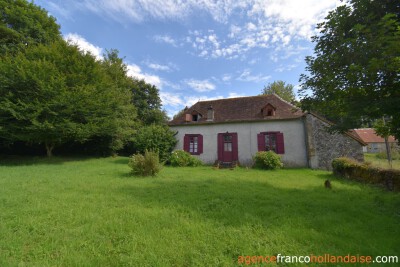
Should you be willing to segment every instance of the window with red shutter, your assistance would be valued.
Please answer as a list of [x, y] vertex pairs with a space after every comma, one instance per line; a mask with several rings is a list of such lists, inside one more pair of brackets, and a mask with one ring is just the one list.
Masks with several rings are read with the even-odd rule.
[[186, 134], [184, 137], [184, 151], [188, 152], [193, 155], [199, 155], [203, 153], [203, 136], [200, 134]]
[[233, 156], [232, 154], [233, 161], [238, 161], [238, 137], [237, 133], [232, 133], [232, 148]]
[[285, 153], [284, 146], [284, 142], [283, 133], [279, 132], [262, 132], [257, 135], [257, 139], [258, 151], [273, 151], [278, 154], [283, 154]]
[[283, 133], [279, 133], [281, 132], [277, 133], [276, 134], [276, 153], [279, 154], [284, 154], [285, 152], [284, 146], [284, 142]]

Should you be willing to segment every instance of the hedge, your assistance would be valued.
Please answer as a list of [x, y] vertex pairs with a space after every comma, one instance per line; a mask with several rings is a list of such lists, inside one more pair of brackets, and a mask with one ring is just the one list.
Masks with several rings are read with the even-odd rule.
[[389, 169], [385, 169], [374, 167], [367, 163], [360, 163], [354, 160], [347, 158], [335, 158], [332, 163], [333, 171], [334, 175], [357, 181], [370, 184], [374, 184], [382, 186], [390, 191], [400, 191], [400, 170]]

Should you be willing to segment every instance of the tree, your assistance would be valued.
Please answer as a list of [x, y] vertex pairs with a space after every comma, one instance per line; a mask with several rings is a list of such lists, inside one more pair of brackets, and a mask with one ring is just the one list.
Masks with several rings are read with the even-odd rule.
[[344, 5], [337, 8], [329, 13], [324, 22], [317, 25], [320, 34], [311, 38], [315, 44], [314, 52], [315, 56], [307, 56], [306, 61], [308, 74], [303, 74], [300, 79], [302, 83], [303, 108], [321, 113], [336, 122], [336, 130], [345, 130], [357, 127], [366, 119], [371, 121], [385, 117], [391, 118], [386, 125], [391, 133], [400, 141], [400, 92], [399, 88], [400, 56], [400, 24], [399, 20], [400, 6], [398, 1], [382, 0], [367, 1], [363, 0], [347, 0]]
[[109, 147], [115, 150], [120, 149], [133, 133], [133, 128], [136, 116], [135, 110], [131, 103], [131, 94], [128, 88], [122, 88], [117, 86], [92, 55], [83, 53], [75, 46], [68, 45], [65, 41], [61, 40], [50, 45], [41, 45], [27, 47], [23, 52], [19, 52], [14, 56], [5, 57], [0, 63], [0, 125], [5, 125], [0, 130], [0, 138], [13, 142], [18, 141], [44, 145], [48, 156], [52, 155], [54, 147], [69, 142], [78, 142], [82, 143], [96, 137], [108, 137]]
[[47, 11], [35, 5], [24, 0], [2, 0], [0, 3], [0, 55], [3, 55], [7, 52], [15, 52], [24, 49], [28, 46], [38, 44], [49, 44], [56, 40], [60, 40], [61, 36], [58, 25], [54, 17], [48, 15]]
[[102, 63], [103, 66], [114, 82], [118, 84], [119, 87], [129, 88], [132, 94], [132, 104], [137, 108], [138, 118], [144, 125], [159, 124], [165, 123], [168, 119], [167, 115], [162, 110], [161, 100], [159, 96], [159, 91], [156, 86], [147, 83], [143, 80], [140, 80], [127, 76], [127, 66], [124, 64], [123, 59], [119, 58], [117, 49], [113, 49], [105, 53]]
[[146, 125], [157, 124], [161, 124], [167, 122], [168, 118], [165, 112], [161, 110], [162, 106], [160, 97], [159, 96], [159, 91], [156, 86], [149, 84], [142, 80], [133, 79], [133, 83], [131, 89], [133, 95], [133, 99], [132, 103], [138, 110], [138, 116], [142, 122]]
[[277, 81], [272, 82], [274, 83], [270, 83], [266, 86], [264, 88], [262, 91], [262, 95], [271, 94], [275, 94], [279, 96], [283, 99], [289, 102], [294, 102], [295, 100], [295, 95], [293, 91], [294, 86], [291, 84], [287, 84], [283, 81], [279, 80]]
[[146, 150], [159, 152], [160, 161], [166, 161], [169, 157], [177, 142], [176, 137], [175, 139], [176, 132], [174, 132], [166, 125], [158, 125], [152, 124], [152, 125], [141, 127], [137, 132], [133, 140], [133, 147], [136, 153], [144, 153]]

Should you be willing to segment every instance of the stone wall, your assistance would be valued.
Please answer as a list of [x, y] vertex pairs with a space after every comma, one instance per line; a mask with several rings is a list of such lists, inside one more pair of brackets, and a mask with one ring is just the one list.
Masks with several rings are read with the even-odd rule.
[[331, 164], [333, 159], [339, 157], [347, 157], [355, 159], [362, 162], [364, 159], [362, 147], [361, 143], [346, 134], [334, 133], [330, 133], [326, 130], [330, 125], [326, 122], [312, 114], [307, 114], [305, 120], [305, 124], [307, 136], [307, 143], [309, 163], [311, 168], [332, 170], [332, 166]]

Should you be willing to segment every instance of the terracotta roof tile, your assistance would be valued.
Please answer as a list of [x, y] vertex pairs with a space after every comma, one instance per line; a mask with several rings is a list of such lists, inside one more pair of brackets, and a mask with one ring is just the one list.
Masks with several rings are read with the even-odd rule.
[[[204, 123], [219, 123], [244, 121], [277, 120], [281, 120], [299, 118], [305, 114], [300, 109], [285, 101], [275, 94], [270, 95], [254, 96], [204, 101], [200, 101], [195, 104], [178, 117], [170, 121], [169, 125], [203, 124]], [[185, 122], [185, 114], [192, 114], [192, 112], [197, 112], [201, 114], [202, 118], [198, 121]], [[262, 109], [269, 104], [272, 105], [275, 109], [273, 116], [264, 116]], [[210, 105], [214, 111], [214, 121], [207, 121], [207, 112]]]
[[[360, 129], [354, 129], [354, 131], [364, 142], [369, 143], [383, 143], [385, 142], [384, 138], [381, 137], [377, 135], [376, 134], [375, 130], [371, 128], [362, 128]], [[396, 142], [395, 138], [393, 136], [389, 136], [388, 142]]]

